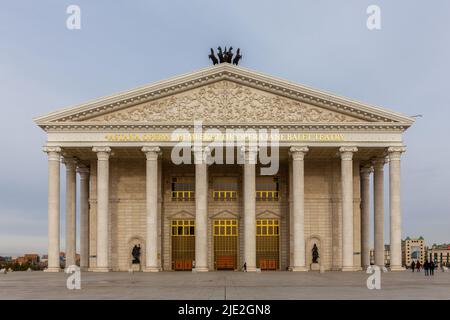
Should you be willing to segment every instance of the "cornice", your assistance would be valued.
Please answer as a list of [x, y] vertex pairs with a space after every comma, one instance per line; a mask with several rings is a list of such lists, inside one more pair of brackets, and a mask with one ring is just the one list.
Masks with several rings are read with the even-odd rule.
[[33, 119], [39, 126], [43, 127], [48, 123], [53, 123], [85, 121], [93, 117], [108, 113], [165, 97], [211, 83], [223, 80], [227, 80], [239, 83], [258, 89], [331, 110], [337, 112], [358, 117], [363, 121], [372, 122], [402, 123], [407, 128], [414, 122], [413, 118], [370, 105], [358, 102], [329, 93], [321, 91], [270, 76], [261, 73], [227, 64], [216, 65], [192, 73], [179, 76], [135, 89], [91, 101], [86, 103], [58, 111]]
[[[300, 130], [323, 131], [333, 131], [337, 130], [346, 131], [395, 131], [402, 132], [406, 130], [410, 125], [406, 123], [380, 123], [376, 122], [370, 123], [363, 122], [339, 123], [291, 123], [287, 124], [265, 123], [244, 123], [240, 124], [232, 123], [222, 123], [213, 124], [204, 124], [202, 129], [244, 129], [248, 128], [261, 129]], [[51, 122], [39, 124], [47, 132], [83, 132], [90, 131], [95, 132], [134, 131], [138, 132], [140, 131], [153, 130], [157, 131], [179, 129], [194, 129], [193, 123], [160, 123], [156, 124], [142, 123], [117, 123], [81, 122], [76, 122], [54, 123]]]

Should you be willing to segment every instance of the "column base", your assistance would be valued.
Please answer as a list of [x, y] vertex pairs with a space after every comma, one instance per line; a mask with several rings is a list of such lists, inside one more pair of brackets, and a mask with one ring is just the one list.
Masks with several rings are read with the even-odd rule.
[[90, 267], [84, 266], [82, 267], [80, 267], [80, 271], [85, 272], [90, 271], [89, 268]]
[[307, 272], [309, 271], [307, 267], [305, 266], [292, 266], [294, 267], [290, 267], [290, 271], [293, 272]]
[[160, 272], [160, 268], [156, 267], [143, 267], [145, 268], [141, 271], [149, 273], [150, 272]]
[[389, 270], [394, 272], [401, 271], [405, 271], [406, 269], [404, 267], [400, 266], [391, 266], [389, 269]]
[[51, 267], [44, 269], [44, 272], [53, 273], [61, 272], [64, 271], [60, 268], [56, 267]]
[[111, 268], [105, 267], [98, 267], [91, 269], [93, 272], [97, 272], [101, 273], [101, 272], [105, 273], [106, 272], [110, 272], [112, 271]]
[[196, 267], [192, 269], [192, 272], [207, 272], [209, 271], [208, 267]]
[[256, 266], [247, 266], [246, 268], [246, 272], [256, 272], [257, 270]]
[[341, 271], [342, 269], [342, 267], [338, 266], [332, 266], [331, 271]]
[[345, 266], [347, 267], [342, 267], [341, 271], [344, 272], [351, 272], [360, 271], [361, 269], [360, 267], [350, 266]]

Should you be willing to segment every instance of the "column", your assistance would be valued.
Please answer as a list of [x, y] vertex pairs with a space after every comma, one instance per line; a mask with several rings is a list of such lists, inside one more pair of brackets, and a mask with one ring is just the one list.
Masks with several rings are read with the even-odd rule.
[[304, 224], [305, 217], [304, 202], [304, 158], [309, 149], [306, 147], [291, 147], [290, 150], [292, 157], [292, 178], [293, 176], [292, 185], [292, 189], [293, 205], [292, 216], [293, 246], [293, 261], [291, 265], [291, 271], [307, 271], [308, 269], [306, 266]]
[[76, 264], [76, 169], [77, 163], [76, 158], [64, 157], [63, 162], [66, 167], [66, 183], [65, 206], [65, 211], [66, 215], [65, 220], [65, 257], [66, 261], [65, 266], [66, 268]]
[[342, 147], [339, 149], [341, 157], [341, 174], [342, 196], [342, 271], [354, 271], [353, 244], [354, 239], [353, 232], [354, 232], [353, 225], [354, 214], [353, 209], [353, 153], [357, 152], [357, 147]]
[[403, 147], [388, 147], [389, 165], [389, 171], [390, 217], [390, 267], [391, 271], [401, 271], [405, 269], [402, 267], [401, 246], [401, 205], [400, 182], [401, 171], [400, 168], [400, 161], [401, 155], [406, 149]]
[[248, 147], [250, 148], [240, 150], [244, 153], [244, 194], [243, 202], [244, 200], [244, 263], [246, 263], [246, 268], [248, 272], [252, 272], [256, 271], [256, 181], [255, 170], [257, 155], [257, 147]]
[[370, 175], [373, 170], [370, 166], [365, 166], [361, 168], [360, 176], [361, 174], [361, 263], [363, 268], [366, 268], [370, 266]]
[[44, 147], [44, 152], [46, 152], [48, 156], [48, 268], [44, 271], [49, 272], [60, 272], [60, 263], [59, 259], [60, 251], [60, 168], [61, 148], [57, 147]]
[[292, 224], [293, 218], [292, 219], [293, 213], [293, 175], [293, 168], [292, 162], [293, 162], [291, 158], [289, 158], [289, 165], [288, 169], [289, 181], [289, 217], [288, 221], [289, 223], [288, 227], [289, 233], [289, 251], [288, 262], [289, 270], [291, 270], [293, 265], [294, 265], [293, 254], [293, 228]]
[[109, 159], [111, 151], [110, 147], [94, 147], [92, 151], [97, 153], [97, 232], [97, 264], [93, 271], [100, 272], [106, 272], [110, 271], [109, 258], [109, 213]]
[[146, 230], [146, 262], [144, 271], [149, 272], [156, 272], [161, 271], [158, 262], [158, 156], [161, 148], [152, 146], [153, 147], [143, 147], [142, 150], [146, 155], [146, 212], [147, 216], [146, 221], [147, 221]]
[[87, 271], [89, 267], [89, 189], [90, 171], [88, 167], [79, 164], [77, 171], [80, 177], [80, 267], [82, 271]]
[[373, 166], [374, 170], [374, 261], [376, 266], [384, 267], [385, 263], [384, 254], [384, 213], [384, 171], [385, 157], [381, 158], [377, 158], [372, 161]]
[[208, 209], [208, 171], [206, 159], [207, 154], [207, 150], [201, 147], [196, 147], [192, 150], [194, 151], [195, 171], [195, 199], [196, 211], [195, 234], [195, 270], [198, 272], [208, 272], [208, 215], [207, 217]]

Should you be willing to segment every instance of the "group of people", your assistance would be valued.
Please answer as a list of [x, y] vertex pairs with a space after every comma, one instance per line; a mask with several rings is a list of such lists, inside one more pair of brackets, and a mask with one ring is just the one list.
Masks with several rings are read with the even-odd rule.
[[432, 261], [429, 262], [427, 259], [423, 265], [423, 267], [420, 262], [420, 261], [415, 262], [414, 260], [411, 264], [412, 273], [413, 271], [414, 273], [416, 269], [418, 273], [421, 269], [422, 267], [424, 271], [425, 272], [425, 276], [432, 276], [434, 275], [434, 271], [436, 267], [436, 264]]

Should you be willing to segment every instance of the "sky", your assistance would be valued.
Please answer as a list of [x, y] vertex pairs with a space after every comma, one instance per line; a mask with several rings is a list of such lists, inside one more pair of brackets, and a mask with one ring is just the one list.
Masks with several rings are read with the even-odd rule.
[[[427, 244], [450, 242], [449, 148], [450, 39], [450, 2], [446, 0], [422, 1], [407, 0], [385, 1], [380, 0], [312, 1], [291, 0], [163, 1], [50, 0], [32, 1], [17, 0], [0, 2], [0, 106], [1, 110], [0, 205], [0, 255], [14, 255], [30, 252], [47, 253], [47, 156], [42, 151], [46, 134], [32, 122], [32, 118], [61, 108], [210, 66], [207, 56], [210, 47], [225, 46], [240, 47], [243, 53], [242, 66], [254, 70], [410, 115], [423, 115], [405, 134], [406, 153], [402, 156], [402, 191], [403, 237], [424, 237]], [[81, 30], [69, 30], [66, 26], [68, 5], [78, 5], [81, 10]], [[381, 11], [381, 30], [369, 30], [365, 24], [369, 16], [366, 11], [369, 5], [378, 5]], [[388, 214], [386, 214], [386, 238], [388, 242]], [[62, 213], [62, 231], [65, 218]]]

